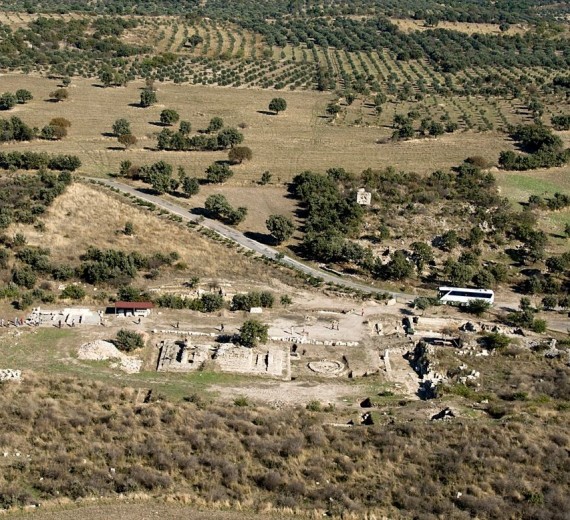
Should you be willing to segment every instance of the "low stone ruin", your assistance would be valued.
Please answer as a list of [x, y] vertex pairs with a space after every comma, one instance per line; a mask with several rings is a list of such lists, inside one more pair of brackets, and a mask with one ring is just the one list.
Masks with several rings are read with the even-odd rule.
[[341, 375], [345, 369], [345, 366], [341, 363], [337, 361], [323, 360], [318, 361], [312, 361], [308, 363], [308, 367], [311, 371], [320, 376], [329, 377], [337, 377]]
[[249, 348], [231, 343], [205, 344], [191, 344], [188, 340], [183, 341], [162, 341], [159, 346], [160, 350], [157, 370], [161, 371], [182, 372], [201, 370], [208, 363], [212, 363], [213, 368], [224, 372], [230, 372], [254, 375], [262, 375], [290, 379], [290, 354], [288, 348], [273, 345], [253, 348]]
[[17, 382], [21, 381], [21, 370], [13, 369], [0, 369], [0, 382], [6, 382], [8, 381]]
[[433, 361], [434, 347], [421, 341], [416, 344], [414, 349], [408, 353], [407, 357], [411, 365], [418, 375], [422, 377], [419, 393], [420, 397], [426, 399], [430, 399], [437, 396], [438, 386], [445, 382], [447, 379], [443, 374], [437, 373]]

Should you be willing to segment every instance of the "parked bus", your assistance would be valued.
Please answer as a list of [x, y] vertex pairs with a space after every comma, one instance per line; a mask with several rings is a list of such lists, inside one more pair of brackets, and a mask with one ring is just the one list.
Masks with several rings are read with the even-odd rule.
[[475, 300], [482, 300], [492, 304], [494, 303], [494, 292], [489, 289], [476, 289], [453, 287], [439, 287], [438, 292], [438, 298], [441, 303], [448, 304], [466, 305]]

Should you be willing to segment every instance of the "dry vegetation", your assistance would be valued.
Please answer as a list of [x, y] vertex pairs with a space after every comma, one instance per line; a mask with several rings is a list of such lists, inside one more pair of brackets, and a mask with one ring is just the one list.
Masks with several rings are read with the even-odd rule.
[[[247, 125], [244, 144], [253, 150], [253, 160], [235, 168], [236, 175], [229, 182], [244, 185], [260, 179], [262, 172], [269, 170], [273, 175], [273, 182], [285, 182], [306, 168], [321, 171], [331, 167], [340, 167], [357, 172], [369, 167], [394, 166], [399, 169], [427, 173], [439, 168], [447, 168], [457, 164], [469, 155], [480, 155], [485, 150], [485, 156], [494, 161], [501, 150], [510, 148], [503, 135], [495, 132], [478, 133], [469, 132], [443, 136], [437, 139], [412, 140], [407, 142], [376, 144], [393, 133], [391, 128], [340, 126], [331, 126], [323, 116], [331, 95], [309, 92], [293, 92], [285, 94], [288, 106], [286, 111], [278, 116], [263, 114], [274, 95], [273, 91], [218, 88], [164, 84], [158, 85], [158, 104], [147, 109], [128, 105], [139, 102], [141, 82], [133, 82], [126, 87], [105, 89], [94, 86], [94, 80], [73, 79], [69, 100], [62, 103], [45, 102], [56, 81], [31, 76], [9, 75], [2, 78], [4, 89], [15, 90], [24, 84], [34, 95], [34, 101], [10, 111], [30, 125], [42, 127], [54, 117], [64, 117], [72, 122], [68, 137], [59, 142], [38, 141], [3, 145], [2, 149], [15, 149], [77, 154], [83, 162], [82, 172], [91, 175], [103, 175], [118, 171], [120, 162], [127, 159], [136, 164], [151, 163], [162, 159], [176, 166], [183, 165], [189, 175], [203, 177], [206, 167], [216, 160], [227, 159], [227, 152], [162, 152], [154, 150], [160, 127], [152, 124], [158, 122], [160, 112], [165, 108], [177, 109], [182, 120], [191, 121], [193, 129], [206, 128], [210, 119], [215, 116], [222, 117], [228, 126]], [[124, 152], [114, 138], [102, 135], [111, 132], [112, 123], [121, 116], [130, 121], [133, 133], [139, 140], [138, 146]]]
[[394, 518], [494, 518], [503, 517], [563, 519], [568, 509], [568, 453], [567, 410], [554, 416], [544, 404], [541, 412], [517, 401], [506, 402], [502, 419], [486, 419], [479, 413], [449, 422], [427, 422], [420, 414], [385, 416], [375, 426], [346, 429], [327, 425], [327, 413], [291, 409], [283, 411], [211, 405], [203, 409], [199, 395], [190, 397], [191, 402], [173, 403], [161, 399], [144, 404], [135, 404], [135, 391], [73, 378], [59, 379], [29, 376], [21, 385], [3, 385], [0, 399], [3, 430], [0, 436], [0, 447], [10, 454], [2, 459], [0, 491], [4, 507], [56, 499], [139, 493], [155, 496], [177, 495], [192, 503], [214, 502], [256, 511], [266, 511], [269, 503], [274, 507], [300, 511], [361, 516], [368, 510]]
[[[76, 263], [80, 255], [90, 246], [115, 249], [127, 252], [136, 251], [143, 253], [176, 251], [180, 254], [179, 268], [170, 277], [187, 278], [191, 276], [240, 280], [256, 280], [265, 284], [280, 276], [279, 272], [257, 263], [234, 250], [203, 237], [198, 232], [162, 219], [155, 214], [127, 203], [120, 197], [81, 183], [74, 183], [53, 203], [44, 216], [45, 230], [37, 231], [28, 226], [14, 227], [14, 231], [22, 231], [26, 236], [30, 245], [48, 246], [55, 261]], [[127, 221], [134, 222], [135, 236], [126, 236], [122, 231]]]
[[[451, 30], [468, 34], [507, 34], [509, 35], [524, 34], [529, 28], [521, 25], [510, 26], [504, 33], [499, 29], [499, 24], [440, 21], [438, 21], [436, 28]], [[392, 18], [391, 22], [397, 25], [399, 29], [405, 32], [409, 32], [426, 30], [434, 28], [425, 24], [424, 20], [402, 19]]]

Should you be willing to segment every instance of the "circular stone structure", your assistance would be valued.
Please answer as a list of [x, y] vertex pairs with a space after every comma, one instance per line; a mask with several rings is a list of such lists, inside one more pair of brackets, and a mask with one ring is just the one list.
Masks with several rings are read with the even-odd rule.
[[314, 361], [308, 363], [308, 368], [312, 371], [320, 375], [332, 377], [340, 375], [344, 369], [344, 365], [338, 361], [324, 360]]

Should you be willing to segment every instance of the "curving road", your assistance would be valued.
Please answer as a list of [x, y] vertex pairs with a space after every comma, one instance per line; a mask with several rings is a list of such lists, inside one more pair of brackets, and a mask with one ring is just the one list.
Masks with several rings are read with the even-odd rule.
[[[126, 184], [112, 179], [92, 178], [85, 179], [101, 183], [127, 194], [133, 195], [141, 199], [152, 203], [158, 207], [166, 210], [173, 214], [180, 216], [185, 221], [198, 223], [202, 226], [212, 230], [224, 237], [232, 240], [241, 246], [272, 259], [276, 259], [279, 252], [275, 249], [250, 238], [234, 228], [214, 220], [190, 213], [188, 209], [159, 197], [142, 192]], [[416, 296], [412, 294], [393, 292], [343, 278], [322, 270], [314, 268], [288, 256], [284, 256], [280, 262], [308, 275], [318, 277], [327, 282], [334, 283], [352, 289], [375, 294], [389, 294], [395, 298], [407, 300], [413, 300]]]

